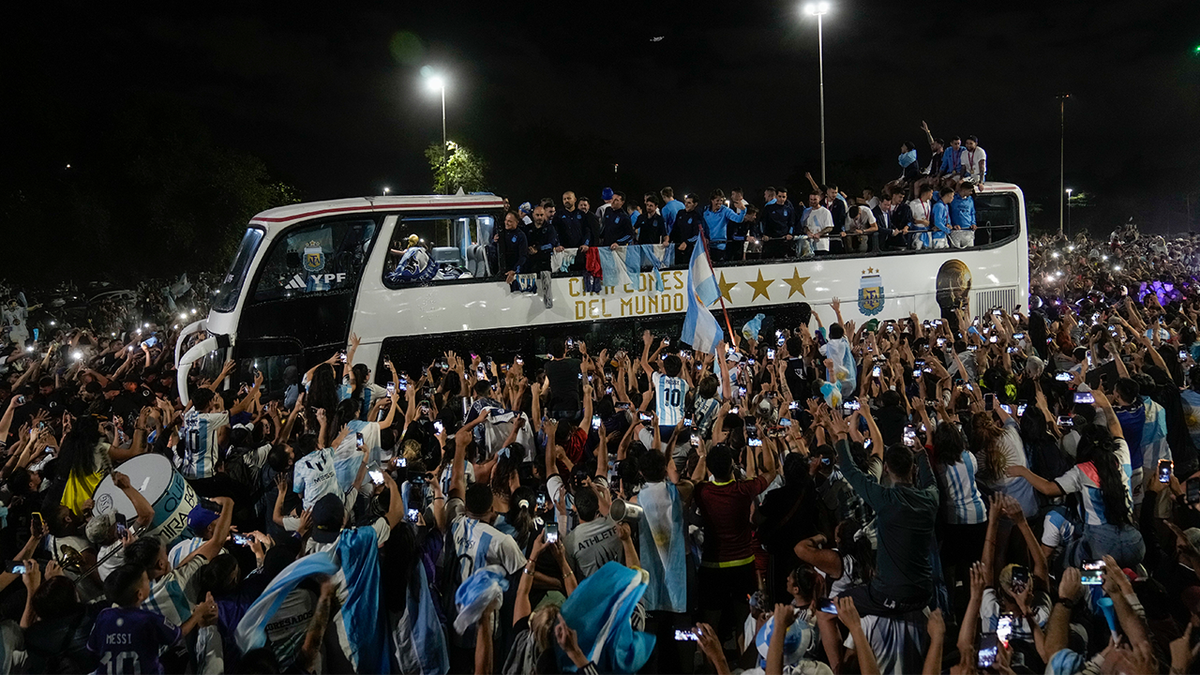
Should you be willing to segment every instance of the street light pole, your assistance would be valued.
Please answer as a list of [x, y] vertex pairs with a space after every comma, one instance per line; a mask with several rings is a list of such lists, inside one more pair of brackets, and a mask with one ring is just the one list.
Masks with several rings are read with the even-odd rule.
[[[1065, 176], [1065, 100], [1070, 97], [1070, 93], [1062, 93], [1056, 96], [1060, 102], [1060, 188], [1059, 193], [1061, 196], [1064, 192]], [[1063, 233], [1064, 207], [1060, 197], [1060, 237]], [[1067, 207], [1069, 211], [1069, 190], [1065, 190], [1068, 195], [1068, 203]]]
[[[446, 104], [445, 93], [446, 83], [443, 77], [437, 75], [433, 75], [428, 78], [428, 86], [433, 90], [439, 90], [441, 102], [442, 126], [442, 141], [443, 169], [448, 162], [448, 147], [446, 117]], [[448, 183], [445, 190], [449, 190]]]
[[826, 184], [826, 149], [824, 103], [823, 68], [823, 15], [828, 12], [830, 6], [828, 2], [819, 2], [805, 5], [804, 10], [807, 15], [816, 16], [818, 28], [819, 83], [820, 129], [821, 184]]
[[1066, 200], [1066, 206], [1067, 228], [1068, 238], [1071, 234], [1070, 219], [1070, 212], [1072, 188], [1065, 188]]

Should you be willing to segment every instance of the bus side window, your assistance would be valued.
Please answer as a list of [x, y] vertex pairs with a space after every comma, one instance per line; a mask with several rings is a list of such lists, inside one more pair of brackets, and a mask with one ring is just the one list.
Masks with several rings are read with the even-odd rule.
[[300, 226], [286, 231], [274, 243], [260, 270], [253, 300], [257, 302], [296, 296], [356, 289], [377, 224], [373, 219], [329, 221]]
[[491, 225], [494, 221], [493, 216], [477, 216], [473, 214], [447, 214], [403, 217], [397, 224], [393, 232], [383, 273], [383, 281], [389, 288], [401, 288], [407, 286], [483, 276], [485, 256], [482, 247], [490, 236]]

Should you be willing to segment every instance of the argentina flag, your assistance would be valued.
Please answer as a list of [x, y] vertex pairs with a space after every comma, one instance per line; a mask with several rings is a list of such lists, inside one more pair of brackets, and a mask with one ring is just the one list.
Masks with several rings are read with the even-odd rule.
[[692, 346], [693, 350], [715, 355], [716, 345], [724, 339], [720, 325], [707, 307], [721, 297], [716, 278], [702, 246], [695, 246], [693, 250], [688, 272], [687, 295], [687, 310], [680, 340]]

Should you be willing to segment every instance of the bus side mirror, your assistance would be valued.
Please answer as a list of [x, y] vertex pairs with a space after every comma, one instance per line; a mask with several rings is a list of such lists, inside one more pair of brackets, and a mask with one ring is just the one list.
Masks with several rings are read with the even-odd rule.
[[299, 252], [289, 251], [286, 255], [286, 266], [291, 269], [298, 269], [301, 265], [301, 260]]

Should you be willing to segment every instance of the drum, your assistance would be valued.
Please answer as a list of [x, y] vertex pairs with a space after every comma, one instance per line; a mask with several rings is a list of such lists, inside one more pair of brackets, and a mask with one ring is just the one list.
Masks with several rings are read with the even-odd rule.
[[[116, 469], [129, 477], [132, 487], [140, 492], [154, 508], [155, 515], [150, 528], [146, 533], [169, 542], [179, 536], [187, 526], [188, 513], [198, 504], [198, 497], [182, 475], [174, 469], [170, 461], [161, 455], [147, 454], [128, 459]], [[93, 512], [98, 515], [114, 511], [125, 516], [128, 523], [136, 519], [136, 511], [130, 499], [114, 485], [111, 473], [103, 479], [95, 491]]]

